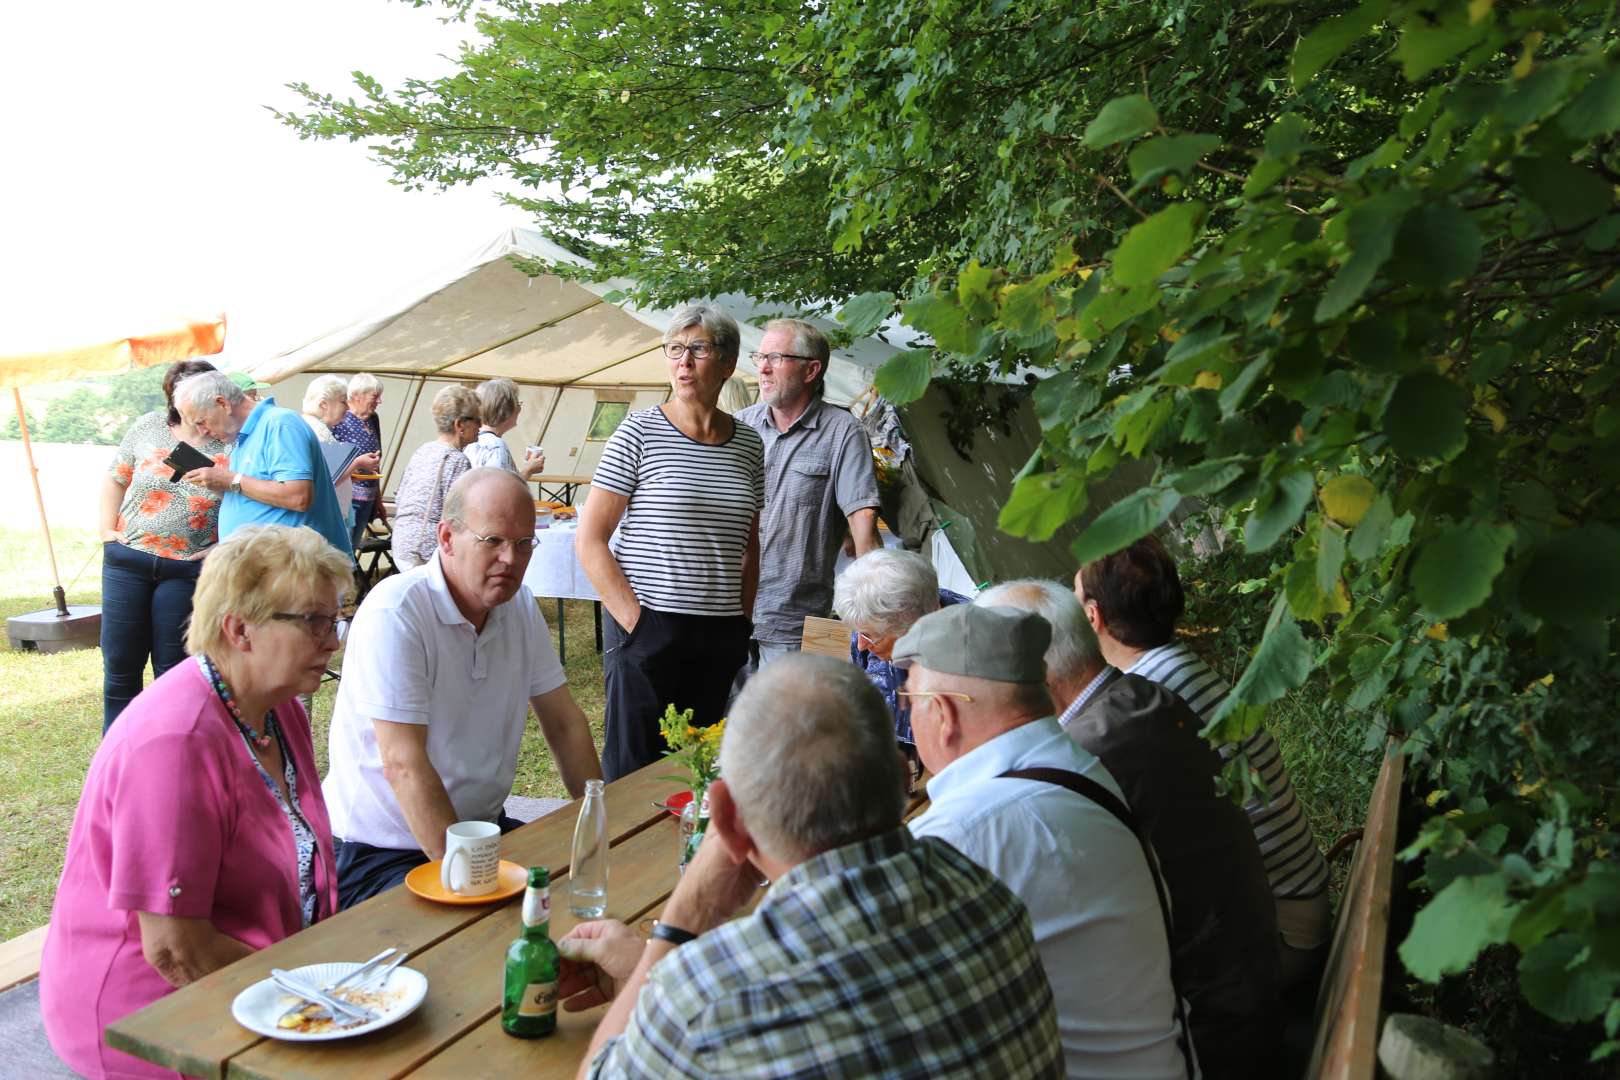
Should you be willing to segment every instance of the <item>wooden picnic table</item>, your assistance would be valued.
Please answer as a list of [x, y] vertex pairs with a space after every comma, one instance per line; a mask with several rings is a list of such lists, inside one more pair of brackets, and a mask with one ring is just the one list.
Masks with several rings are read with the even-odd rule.
[[[218, 1078], [444, 1077], [459, 1080], [485, 1075], [573, 1076], [605, 1007], [574, 1014], [559, 1010], [557, 1034], [534, 1041], [509, 1037], [499, 1027], [505, 948], [521, 931], [519, 897], [490, 905], [450, 906], [423, 900], [400, 886], [228, 966], [107, 1027], [108, 1045], [191, 1076]], [[362, 961], [388, 945], [403, 947], [412, 954], [406, 964], [428, 977], [427, 999], [413, 1015], [383, 1030], [346, 1040], [300, 1044], [263, 1038], [236, 1024], [229, 1011], [237, 993], [268, 976], [269, 970], [337, 960]], [[678, 879], [679, 829], [676, 819], [654, 805], [680, 789], [662, 760], [606, 786], [610, 874], [607, 914], [634, 926], [657, 913]], [[567, 873], [578, 800], [503, 837], [502, 857], [523, 866], [547, 866], [551, 873], [553, 940], [560, 938], [578, 921], [569, 913]]]

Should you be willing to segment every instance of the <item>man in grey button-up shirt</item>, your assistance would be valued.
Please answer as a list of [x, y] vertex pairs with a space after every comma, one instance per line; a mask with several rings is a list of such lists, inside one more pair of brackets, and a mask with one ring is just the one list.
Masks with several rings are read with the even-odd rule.
[[880, 546], [875, 519], [879, 497], [870, 443], [862, 427], [847, 411], [823, 403], [822, 394], [830, 350], [824, 335], [810, 323], [786, 319], [769, 322], [754, 358], [762, 401], [740, 411], [736, 418], [757, 430], [765, 443], [765, 505], [760, 524], [761, 563], [759, 588], [753, 614], [757, 666], [800, 647], [805, 616], [825, 617], [830, 612], [837, 555], [846, 535], [852, 536], [857, 556]]

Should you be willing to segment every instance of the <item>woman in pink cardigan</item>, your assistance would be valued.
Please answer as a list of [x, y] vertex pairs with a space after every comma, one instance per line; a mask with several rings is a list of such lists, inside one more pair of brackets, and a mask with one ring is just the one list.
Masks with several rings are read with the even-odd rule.
[[105, 1026], [170, 992], [333, 913], [336, 908], [334, 849], [316, 768], [308, 718], [295, 695], [315, 691], [345, 627], [339, 604], [353, 577], [349, 559], [308, 528], [245, 527], [211, 550], [198, 579], [187, 640], [189, 658], [168, 671], [132, 701], [93, 758], [73, 824], [42, 960], [39, 991], [47, 1036], [60, 1059], [85, 1078], [170, 1077], [176, 1075], [106, 1046]]

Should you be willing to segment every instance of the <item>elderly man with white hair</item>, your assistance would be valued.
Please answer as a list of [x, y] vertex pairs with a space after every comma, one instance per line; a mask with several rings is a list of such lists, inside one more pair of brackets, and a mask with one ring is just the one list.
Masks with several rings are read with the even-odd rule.
[[309, 526], [347, 556], [352, 550], [345, 514], [339, 504], [319, 442], [299, 414], [276, 405], [274, 397], [252, 402], [226, 372], [211, 371], [191, 376], [176, 386], [173, 403], [185, 422], [218, 441], [235, 443], [228, 467], [214, 466], [192, 470], [182, 480], [224, 493], [219, 514], [219, 536], [222, 541], [243, 525]]
[[850, 657], [882, 693], [894, 719], [896, 738], [915, 767], [915, 756], [910, 719], [910, 705], [899, 692], [906, 682], [906, 672], [890, 662], [893, 645], [921, 617], [944, 607], [966, 602], [969, 598], [940, 587], [933, 565], [920, 554], [899, 549], [879, 548], [856, 559], [835, 579], [833, 608], [841, 620], [852, 627]]
[[905, 696], [913, 701], [912, 725], [921, 759], [933, 775], [927, 786], [932, 805], [910, 825], [913, 835], [942, 839], [993, 873], [1024, 901], [1053, 991], [1068, 1077], [1173, 1078], [1196, 1076], [1183, 1006], [1174, 989], [1168, 931], [1169, 899], [1119, 786], [1099, 759], [1069, 739], [1052, 715], [1043, 656], [1052, 631], [1035, 613], [971, 603], [924, 615], [894, 647], [894, 661], [911, 665]]
[[[1027, 913], [1005, 886], [949, 844], [914, 837], [903, 825], [903, 775], [880, 697], [857, 671], [825, 658], [792, 654], [761, 670], [734, 702], [721, 750], [722, 778], [711, 787], [711, 822], [705, 839], [646, 940], [615, 921], [584, 923], [565, 935], [559, 992], [570, 1012], [613, 999], [579, 1072], [587, 1077], [879, 1076], [1046, 1077], [1063, 1075], [1051, 991], [1036, 954]], [[733, 918], [757, 894], [761, 875], [770, 883], [755, 912]]]
[[1279, 1037], [1277, 928], [1259, 846], [1241, 808], [1215, 788], [1222, 759], [1199, 734], [1199, 719], [1175, 694], [1140, 676], [1123, 674], [1106, 663], [1075, 594], [1055, 582], [1031, 579], [1006, 583], [985, 591], [973, 603], [1034, 612], [1052, 627], [1051, 641], [1044, 651], [1046, 687], [1059, 714], [1057, 722], [1073, 741], [1099, 759], [1118, 783], [1131, 810], [1160, 860], [1174, 915], [1171, 941], [1177, 960], [1178, 987], [1189, 1003], [1193, 1039], [1204, 1075], [1208, 1078], [1269, 1076]]

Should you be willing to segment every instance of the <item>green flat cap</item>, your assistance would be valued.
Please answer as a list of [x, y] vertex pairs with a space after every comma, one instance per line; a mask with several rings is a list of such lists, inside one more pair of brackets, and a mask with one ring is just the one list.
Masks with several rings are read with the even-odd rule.
[[231, 371], [225, 373], [242, 391], [271, 389], [271, 385], [255, 379], [245, 371]]
[[939, 672], [1019, 684], [1044, 684], [1047, 672], [1044, 657], [1052, 636], [1050, 625], [1038, 614], [1012, 608], [965, 603], [946, 607], [920, 618], [893, 648], [893, 661], [901, 665], [917, 665]]

